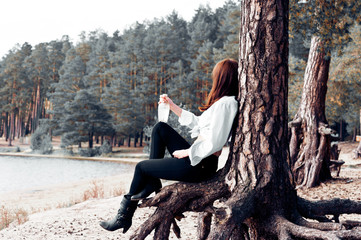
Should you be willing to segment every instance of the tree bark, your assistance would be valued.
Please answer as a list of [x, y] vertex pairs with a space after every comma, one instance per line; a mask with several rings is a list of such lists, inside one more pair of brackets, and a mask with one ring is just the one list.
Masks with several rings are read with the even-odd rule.
[[[317, 205], [297, 198], [289, 166], [287, 113], [288, 73], [288, 1], [281, 0], [261, 1], [250, 0], [241, 2], [241, 20], [239, 74], [240, 95], [238, 96], [239, 106], [238, 126], [232, 133], [233, 140], [225, 167], [217, 173], [215, 177], [207, 181], [199, 183], [177, 183], [164, 187], [155, 197], [143, 201], [141, 207], [153, 206], [157, 207], [153, 215], [140, 226], [130, 239], [142, 240], [154, 230], [154, 239], [168, 239], [172, 224], [178, 237], [181, 231], [173, 218], [180, 218], [185, 211], [201, 212], [198, 235], [199, 239], [258, 239], [262, 240], [285, 239], [358, 239], [361, 229], [340, 230], [343, 225], [339, 223], [315, 223], [306, 221], [301, 215], [314, 219], [326, 219], [325, 214], [339, 214], [344, 211], [360, 212], [361, 202], [352, 202], [342, 208], [344, 202], [328, 202], [321, 205], [323, 210], [318, 210]], [[328, 206], [337, 206], [341, 211], [334, 212], [329, 210]], [[214, 223], [209, 231], [210, 223]], [[213, 220], [209, 220], [211, 213]]]
[[[239, 113], [238, 126], [235, 137], [236, 141], [231, 150], [231, 167], [225, 178], [232, 194], [230, 198], [226, 201], [224, 207], [233, 211], [221, 223], [212, 228], [210, 235], [210, 239], [227, 239], [233, 230], [240, 228], [240, 223], [244, 222], [252, 235], [269, 239], [276, 238], [277, 234], [267, 227], [265, 223], [275, 214], [284, 214], [288, 217], [292, 215], [292, 204], [296, 199], [296, 193], [292, 185], [287, 161], [288, 157], [287, 124], [288, 60], [288, 1], [243, 1], [241, 8], [240, 52], [239, 77], [240, 82]], [[220, 220], [220, 215], [216, 216]]]
[[323, 43], [319, 37], [313, 36], [311, 42], [311, 46], [304, 78], [304, 83], [302, 97], [300, 106], [293, 120], [289, 125], [291, 129], [290, 149], [291, 163], [292, 169], [296, 183], [300, 186], [311, 187], [317, 186], [320, 182], [331, 178], [329, 166], [330, 154], [330, 134], [334, 132], [328, 126], [325, 113], [325, 103], [330, 60], [322, 49]]

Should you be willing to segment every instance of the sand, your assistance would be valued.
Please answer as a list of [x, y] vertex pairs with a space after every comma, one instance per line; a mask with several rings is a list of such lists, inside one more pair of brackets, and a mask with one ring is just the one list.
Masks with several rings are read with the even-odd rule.
[[[111, 219], [115, 215], [121, 200], [121, 196], [113, 197], [115, 192], [120, 195], [122, 191], [128, 188], [132, 175], [131, 173], [125, 175], [108, 177], [91, 181], [84, 181], [53, 186], [44, 187], [42, 191], [38, 192], [17, 192], [3, 196], [0, 195], [0, 205], [4, 205], [8, 208], [13, 208], [20, 207], [34, 213], [29, 215], [28, 221], [20, 225], [14, 222], [7, 228], [0, 231], [0, 239], [7, 239], [11, 240], [24, 239], [28, 240], [61, 239], [128, 239], [134, 232], [147, 218], [155, 210], [152, 208], [142, 208], [137, 210], [133, 219], [133, 226], [126, 234], [122, 234], [121, 231], [111, 232], [105, 231], [98, 225], [99, 221]], [[340, 143], [341, 151], [340, 159], [346, 162], [341, 170], [340, 176], [315, 188], [298, 190], [299, 195], [311, 200], [326, 199], [331, 199], [335, 197], [361, 201], [361, 193], [360, 189], [361, 177], [361, 160], [352, 160], [351, 155], [352, 149], [356, 148], [357, 144], [353, 143]], [[196, 239], [197, 213], [186, 213], [186, 218], [178, 222], [182, 232], [182, 239]], [[86, 191], [94, 188], [94, 183], [103, 188], [104, 194], [103, 199], [92, 199], [82, 202], [82, 197]], [[361, 221], [360, 215], [347, 215], [341, 217]], [[222, 154], [223, 164], [228, 152]], [[177, 239], [173, 233], [171, 233], [170, 239]], [[153, 234], [150, 234], [147, 239], [152, 239]]]

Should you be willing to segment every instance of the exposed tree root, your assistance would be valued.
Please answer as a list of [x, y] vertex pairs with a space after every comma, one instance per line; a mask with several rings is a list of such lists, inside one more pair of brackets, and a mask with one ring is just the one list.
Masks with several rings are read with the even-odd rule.
[[238, 188], [227, 201], [222, 204], [224, 206], [218, 208], [214, 215], [216, 224], [212, 227], [208, 239], [247, 239], [248, 234], [243, 225], [244, 220], [250, 217], [254, 213], [255, 203], [255, 192], [248, 190], [248, 185], [244, 185], [243, 188]]
[[[190, 183], [176, 183], [166, 187], [153, 198], [143, 201], [140, 207], [148, 207], [153, 206], [157, 207], [153, 215], [141, 226], [137, 230], [131, 239], [144, 239], [154, 230], [154, 239], [168, 239], [172, 224], [175, 235], [179, 238], [181, 237], [181, 231], [178, 226], [175, 219], [179, 220], [183, 217], [182, 213], [188, 211], [201, 212], [198, 221], [199, 225], [198, 230], [198, 239], [255, 239], [252, 236], [252, 230], [244, 224], [249, 217], [254, 215], [255, 197], [255, 191], [250, 191], [246, 184], [243, 188], [239, 188], [230, 196], [228, 186], [217, 178], [215, 178], [210, 181], [196, 184]], [[348, 214], [352, 213], [361, 214], [361, 202], [357, 202], [349, 200], [335, 199], [327, 201], [319, 201], [313, 202], [302, 198], [298, 198], [297, 209], [300, 215], [294, 213], [292, 221], [278, 215], [274, 215], [267, 219], [263, 219], [260, 225], [265, 231], [270, 233], [275, 238], [284, 240], [287, 239], [319, 239], [331, 240], [342, 239], [361, 239], [361, 222], [347, 221], [339, 223], [338, 218], [339, 214]], [[228, 198], [228, 199], [217, 204], [217, 208], [213, 207], [214, 200]], [[314, 219], [319, 222], [310, 222], [303, 218]], [[326, 215], [334, 215], [334, 219], [329, 219]], [[216, 224], [211, 227], [212, 217]]]
[[331, 178], [330, 168], [330, 143], [331, 135], [336, 133], [330, 128], [327, 123], [321, 121], [317, 121], [317, 118], [310, 118], [307, 120], [306, 116], [302, 117], [298, 116], [293, 121], [288, 124], [291, 135], [289, 137], [290, 161], [290, 165], [298, 187], [305, 187], [309, 188], [318, 185], [320, 181], [323, 181]]
[[341, 225], [343, 224], [331, 222], [309, 222], [302, 218], [299, 218], [296, 222], [298, 225], [310, 228], [312, 228], [324, 231], [339, 230], [346, 229]]
[[209, 234], [210, 233], [212, 218], [212, 213], [206, 212], [202, 213], [201, 212], [198, 218], [198, 239], [201, 240], [205, 240]]
[[[348, 239], [352, 240], [361, 239], [361, 228], [355, 228], [351, 230], [320, 230], [320, 228], [324, 228], [325, 223], [317, 223], [323, 226], [321, 227], [316, 224], [306, 224], [309, 226], [299, 225], [294, 223], [288, 220], [281, 216], [273, 216], [269, 222], [271, 223], [268, 228], [274, 231], [277, 229], [278, 235], [278, 239], [282, 240], [295, 239], [312, 239], [333, 240]], [[305, 224], [305, 220], [301, 223]]]
[[[169, 230], [172, 223], [173, 225], [173, 230], [178, 237], [180, 237], [180, 230], [176, 223], [175, 218], [179, 219], [183, 212], [189, 211], [214, 213], [213, 204], [214, 201], [229, 195], [229, 190], [225, 183], [214, 178], [211, 181], [199, 183], [176, 183], [163, 188], [154, 198], [144, 200], [140, 207], [147, 207], [156, 206], [157, 208], [153, 215], [144, 223], [139, 227], [131, 239], [136, 239], [138, 240], [143, 239], [155, 228], [154, 239], [168, 239], [170, 231]], [[203, 240], [208, 234], [207, 228], [209, 228], [209, 224], [204, 224], [204, 229], [200, 230], [204, 236]]]
[[336, 222], [338, 222], [339, 215], [344, 214], [350, 214], [354, 213], [357, 214], [361, 214], [361, 201], [352, 201], [348, 199], [337, 199], [318, 201], [311, 201], [298, 197], [298, 209], [302, 216], [307, 218], [314, 219], [321, 221], [322, 217], [327, 222], [323, 216], [328, 215], [333, 215]]

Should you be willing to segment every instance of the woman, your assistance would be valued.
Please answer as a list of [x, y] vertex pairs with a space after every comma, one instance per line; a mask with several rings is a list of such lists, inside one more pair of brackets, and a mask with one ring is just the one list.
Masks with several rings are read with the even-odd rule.
[[[212, 73], [213, 84], [207, 100], [206, 104], [199, 108], [203, 113], [198, 117], [192, 113], [182, 109], [175, 104], [169, 97], [162, 95], [159, 102], [164, 102], [169, 104], [171, 109], [179, 118], [180, 125], [188, 126], [191, 130], [191, 134], [192, 138], [197, 137], [197, 140], [191, 145], [187, 142], [173, 129], [165, 123], [159, 122], [153, 129], [151, 139], [150, 156], [150, 160], [141, 161], [136, 166], [133, 179], [128, 193], [124, 196], [117, 214], [114, 219], [99, 224], [106, 230], [112, 231], [123, 228], [123, 234], [129, 229], [132, 223], [132, 217], [137, 207], [138, 201], [150, 195], [151, 193], [160, 191], [162, 186], [160, 179], [174, 180], [188, 182], [199, 182], [210, 178], [216, 173], [218, 165], [218, 158], [224, 145], [227, 141], [238, 109], [238, 104], [235, 98], [238, 94], [238, 63], [234, 60], [226, 59], [216, 64]], [[166, 147], [173, 156], [170, 158], [164, 158]]]

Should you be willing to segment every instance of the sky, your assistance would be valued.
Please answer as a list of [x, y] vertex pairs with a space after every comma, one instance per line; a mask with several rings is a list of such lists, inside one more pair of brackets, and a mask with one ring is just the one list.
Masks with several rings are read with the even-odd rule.
[[26, 0], [1, 0], [0, 17], [0, 29], [1, 33], [0, 42], [0, 60], [10, 50], [18, 44], [22, 45], [23, 43], [27, 42], [34, 46], [38, 43], [61, 39], [63, 35], [68, 35], [70, 39], [73, 43], [77, 43], [79, 39], [79, 34], [83, 31], [88, 32], [100, 29], [104, 30], [108, 35], [112, 35], [117, 29], [121, 32], [129, 27], [137, 21], [141, 22], [167, 16], [174, 10], [186, 21], [190, 21], [194, 15], [197, 8], [201, 5], [206, 6], [207, 4], [214, 10], [219, 7], [223, 6], [226, 0], [117, 0]]

